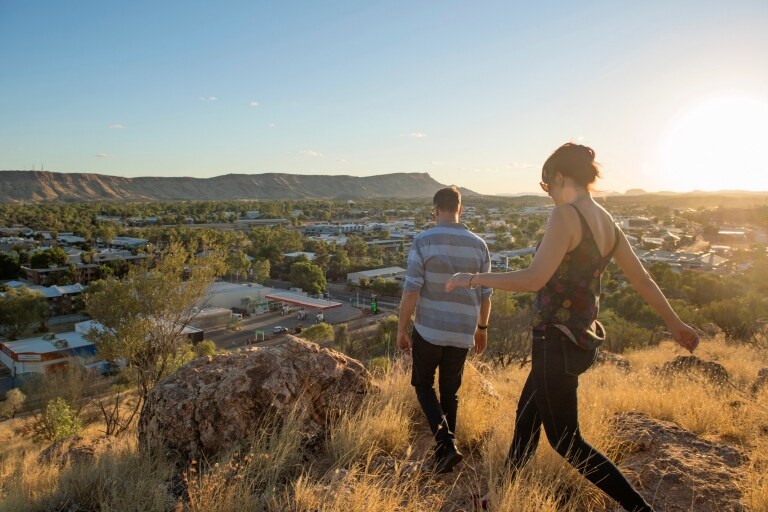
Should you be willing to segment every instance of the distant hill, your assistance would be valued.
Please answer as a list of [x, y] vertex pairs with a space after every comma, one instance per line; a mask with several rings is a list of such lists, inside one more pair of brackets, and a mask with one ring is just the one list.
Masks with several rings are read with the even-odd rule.
[[[443, 186], [426, 173], [395, 173], [366, 177], [327, 175], [303, 175], [276, 173], [254, 174], [230, 174], [209, 178], [169, 177], [149, 177], [129, 178], [97, 174], [63, 173], [44, 171], [0, 171], [0, 202], [85, 201], [226, 200], [283, 199], [343, 199], [432, 197], [436, 191]], [[478, 195], [471, 190], [461, 189], [462, 194], [469, 196]]]

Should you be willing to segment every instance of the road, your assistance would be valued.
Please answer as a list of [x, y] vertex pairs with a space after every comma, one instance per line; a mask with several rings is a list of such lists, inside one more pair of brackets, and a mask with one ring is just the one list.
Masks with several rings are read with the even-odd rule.
[[[294, 334], [296, 325], [303, 324], [304, 328], [313, 325], [313, 314], [308, 314], [307, 318], [303, 320], [298, 319], [295, 310], [287, 315], [281, 315], [278, 311], [244, 318], [241, 322], [238, 330], [223, 328], [206, 331], [205, 338], [214, 342], [219, 350], [232, 350], [252, 345], [251, 341], [255, 331], [262, 331], [264, 335], [263, 342], [260, 335], [256, 345], [263, 346], [278, 343], [285, 338], [285, 334], [275, 335], [272, 330], [276, 326], [283, 326], [288, 328], [288, 334]], [[325, 320], [332, 325], [343, 323], [347, 323], [350, 329], [356, 329], [380, 320], [391, 314], [391, 311], [383, 310], [378, 315], [369, 315], [365, 309], [357, 308], [348, 304], [345, 304], [339, 308], [332, 309], [325, 312]]]

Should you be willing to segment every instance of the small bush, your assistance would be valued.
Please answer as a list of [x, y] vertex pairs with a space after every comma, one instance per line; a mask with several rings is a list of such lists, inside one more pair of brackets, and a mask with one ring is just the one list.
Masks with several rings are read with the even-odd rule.
[[194, 346], [194, 350], [197, 357], [212, 356], [216, 355], [216, 346], [214, 342], [209, 340], [204, 340]]
[[13, 388], [5, 394], [6, 399], [0, 406], [0, 416], [6, 416], [4, 417], [14, 418], [16, 414], [21, 408], [27, 396], [17, 388]]
[[40, 441], [55, 441], [76, 435], [82, 428], [82, 423], [75, 412], [63, 398], [55, 398], [48, 403], [43, 414], [37, 419], [33, 428], [36, 439]]
[[369, 367], [369, 371], [377, 375], [386, 375], [391, 370], [392, 366], [392, 362], [390, 358], [382, 356], [378, 357], [375, 357], [370, 360]]

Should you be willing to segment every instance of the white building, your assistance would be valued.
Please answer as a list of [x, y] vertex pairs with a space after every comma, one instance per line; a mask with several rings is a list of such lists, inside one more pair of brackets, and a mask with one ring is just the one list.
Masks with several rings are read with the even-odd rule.
[[407, 271], [400, 267], [389, 267], [385, 268], [349, 273], [347, 275], [347, 282], [354, 284], [359, 284], [361, 278], [366, 278], [372, 281], [379, 277], [383, 279], [393, 279], [404, 278]]

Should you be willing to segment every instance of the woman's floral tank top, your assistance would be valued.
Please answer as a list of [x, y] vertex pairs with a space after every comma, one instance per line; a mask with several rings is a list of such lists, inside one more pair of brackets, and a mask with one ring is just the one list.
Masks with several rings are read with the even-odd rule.
[[547, 325], [553, 325], [561, 329], [574, 343], [585, 349], [593, 349], [602, 342], [603, 334], [594, 330], [597, 326], [601, 332], [603, 327], [595, 322], [598, 314], [601, 289], [601, 277], [619, 243], [619, 229], [615, 226], [615, 244], [606, 256], [602, 256], [588, 223], [575, 205], [571, 205], [576, 211], [580, 219], [582, 230], [582, 238], [579, 244], [566, 254], [554, 274], [542, 289], [537, 293], [533, 307], [532, 329], [537, 330], [546, 329]]

